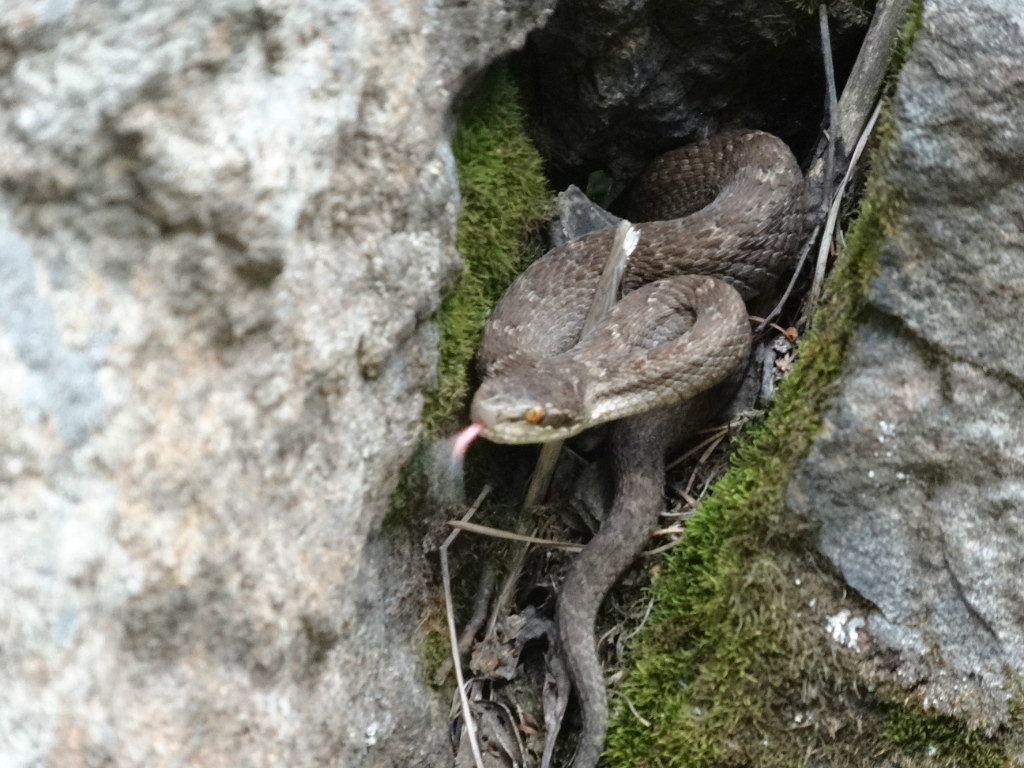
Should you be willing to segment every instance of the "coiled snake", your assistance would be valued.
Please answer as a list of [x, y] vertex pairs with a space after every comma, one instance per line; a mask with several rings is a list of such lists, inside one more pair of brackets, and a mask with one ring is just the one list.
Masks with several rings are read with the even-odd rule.
[[471, 416], [485, 438], [502, 443], [536, 443], [565, 438], [597, 424], [615, 420], [611, 435], [617, 487], [612, 507], [602, 527], [574, 561], [561, 590], [556, 614], [560, 644], [583, 710], [583, 733], [574, 766], [594, 767], [602, 749], [607, 725], [606, 693], [594, 637], [594, 623], [603, 596], [648, 540], [663, 504], [664, 452], [710, 405], [708, 392], [748, 357], [751, 336], [745, 302], [772, 285], [790, 263], [803, 228], [803, 177], [791, 152], [781, 140], [760, 131], [726, 132], [660, 157], [632, 189], [630, 218], [639, 222], [640, 240], [623, 277], [623, 297], [584, 338], [579, 336], [615, 234], [609, 229], [574, 240], [540, 258], [515, 281], [494, 309], [486, 325], [479, 356], [484, 379], [472, 402]]

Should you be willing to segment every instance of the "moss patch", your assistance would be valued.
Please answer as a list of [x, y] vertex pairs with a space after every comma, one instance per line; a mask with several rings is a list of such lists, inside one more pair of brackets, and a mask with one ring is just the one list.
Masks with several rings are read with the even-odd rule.
[[431, 437], [465, 402], [467, 390], [467, 368], [479, 344], [482, 328], [489, 309], [538, 251], [530, 243], [550, 207], [551, 196], [543, 171], [541, 158], [527, 136], [519, 94], [505, 66], [494, 66], [466, 101], [452, 142], [462, 203], [455, 243], [464, 260], [464, 270], [445, 295], [438, 317], [441, 333], [437, 386], [429, 395], [423, 416], [424, 432]]
[[976, 766], [980, 768], [999, 768], [1009, 764], [1008, 757], [999, 740], [979, 730], [974, 730], [951, 717], [921, 713], [916, 707], [893, 706], [886, 714], [883, 725], [883, 733], [892, 750], [914, 759], [916, 765], [931, 766]]
[[427, 494], [426, 447], [429, 442], [458, 428], [458, 415], [465, 406], [471, 361], [478, 347], [484, 321], [490, 309], [518, 273], [538, 254], [535, 236], [550, 209], [552, 199], [542, 167], [542, 160], [526, 133], [520, 95], [505, 65], [499, 63], [486, 72], [463, 101], [452, 143], [461, 199], [456, 245], [463, 259], [463, 270], [446, 291], [437, 318], [441, 335], [436, 385], [427, 395], [422, 415], [423, 437], [420, 446], [403, 469], [384, 524], [389, 530], [419, 517]]

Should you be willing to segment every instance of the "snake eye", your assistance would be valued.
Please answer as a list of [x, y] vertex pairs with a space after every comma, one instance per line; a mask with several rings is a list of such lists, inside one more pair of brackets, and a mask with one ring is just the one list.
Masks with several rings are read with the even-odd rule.
[[540, 405], [531, 407], [525, 412], [524, 417], [526, 421], [532, 424], [537, 424], [542, 420], [545, 414], [544, 408]]

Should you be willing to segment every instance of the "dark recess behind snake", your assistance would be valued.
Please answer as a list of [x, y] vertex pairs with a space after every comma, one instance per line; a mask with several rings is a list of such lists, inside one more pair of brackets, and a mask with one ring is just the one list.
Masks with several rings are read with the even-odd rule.
[[556, 618], [562, 650], [582, 707], [583, 731], [574, 766], [586, 768], [597, 764], [607, 727], [606, 691], [594, 637], [594, 624], [602, 598], [647, 542], [663, 509], [664, 453], [709, 419], [722, 405], [719, 389], [746, 360], [750, 349], [750, 328], [745, 303], [773, 286], [790, 264], [803, 232], [805, 183], [792, 153], [780, 139], [758, 131], [734, 131], [667, 153], [652, 164], [631, 191], [628, 216], [639, 223], [640, 239], [623, 278], [623, 298], [583, 340], [578, 338], [615, 234], [609, 229], [574, 240], [546, 254], [518, 278], [495, 307], [485, 328], [479, 358], [484, 379], [472, 403], [472, 419], [484, 427], [482, 434], [495, 442], [532, 443], [564, 438], [600, 422], [618, 419], [610, 432], [616, 488], [612, 507], [600, 530], [574, 560], [561, 589]]

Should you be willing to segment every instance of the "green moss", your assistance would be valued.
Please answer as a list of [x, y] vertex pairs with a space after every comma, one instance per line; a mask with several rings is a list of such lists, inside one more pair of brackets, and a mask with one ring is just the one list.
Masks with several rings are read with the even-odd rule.
[[905, 21], [898, 34], [897, 44], [893, 51], [892, 58], [887, 69], [886, 88], [895, 87], [895, 81], [909, 57], [915, 39], [922, 27], [924, 11], [923, 0], [910, 0]]
[[548, 211], [552, 197], [543, 174], [541, 158], [527, 136], [519, 93], [505, 65], [499, 64], [489, 69], [463, 101], [452, 142], [461, 199], [456, 245], [463, 259], [463, 270], [448, 288], [437, 316], [441, 336], [436, 386], [428, 393], [422, 414], [423, 442], [402, 471], [384, 525], [392, 529], [417, 516], [424, 502], [427, 485], [424, 473], [426, 443], [458, 428], [458, 412], [465, 406], [470, 363], [478, 345], [487, 312], [529, 260], [538, 255], [533, 238]]
[[999, 768], [1009, 765], [1009, 759], [999, 740], [950, 717], [924, 714], [915, 706], [893, 706], [885, 717], [883, 728], [885, 739], [892, 749], [916, 759], [916, 765], [935, 766], [974, 766], [978, 768]]
[[421, 682], [427, 686], [433, 686], [437, 684], [435, 677], [443, 665], [451, 659], [450, 645], [444, 616], [439, 615], [423, 618], [422, 628], [417, 637], [417, 648], [419, 660], [419, 670]]
[[413, 454], [401, 469], [396, 487], [390, 498], [388, 511], [383, 521], [383, 530], [388, 533], [405, 532], [406, 524], [416, 517], [425, 502], [427, 492], [426, 459], [427, 448], [421, 441], [414, 450]]
[[429, 394], [422, 418], [426, 434], [433, 435], [464, 403], [467, 391], [467, 368], [478, 346], [486, 314], [531, 257], [537, 255], [529, 242], [548, 211], [551, 197], [542, 168], [542, 160], [526, 134], [519, 94], [505, 66], [499, 65], [491, 69], [464, 105], [453, 140], [453, 147], [462, 201], [456, 245], [464, 260], [464, 270], [447, 292], [437, 318], [441, 329], [437, 387]]

